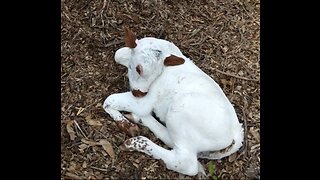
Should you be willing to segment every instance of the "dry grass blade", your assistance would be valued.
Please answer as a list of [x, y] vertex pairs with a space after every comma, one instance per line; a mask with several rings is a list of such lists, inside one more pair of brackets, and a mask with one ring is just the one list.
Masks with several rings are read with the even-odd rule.
[[88, 145], [93, 146], [100, 145], [100, 143], [98, 142], [96, 142], [84, 139], [81, 139], [82, 142]]
[[79, 108], [75, 108], [78, 109], [77, 116], [78, 116], [86, 109], [81, 107]]
[[222, 71], [215, 68], [209, 68], [211, 69], [222, 74], [234, 77], [240, 79], [251, 81], [259, 82], [259, 80], [255, 79], [248, 78], [239, 76], [225, 72]]
[[110, 42], [110, 43], [104, 45], [105, 48], [111, 46], [117, 45], [123, 43], [124, 41], [123, 40], [119, 40], [119, 41]]
[[108, 172], [108, 170], [107, 169], [99, 168], [93, 166], [89, 166], [92, 168], [100, 171]]
[[82, 135], [86, 138], [87, 138], [87, 137], [84, 132], [83, 132], [81, 128], [77, 122], [78, 121], [74, 120], [74, 123], [80, 131]]

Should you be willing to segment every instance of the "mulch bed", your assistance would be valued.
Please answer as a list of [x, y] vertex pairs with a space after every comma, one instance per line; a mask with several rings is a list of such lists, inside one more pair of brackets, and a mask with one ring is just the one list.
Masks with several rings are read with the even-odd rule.
[[[183, 176], [166, 168], [161, 162], [139, 152], [123, 152], [118, 147], [129, 137], [119, 130], [114, 122], [105, 112], [102, 108], [102, 103], [108, 95], [118, 92], [124, 92], [128, 90], [128, 80], [126, 76], [126, 68], [114, 62], [114, 51], [124, 46], [123, 37], [123, 26], [128, 26], [140, 38], [148, 36], [166, 39], [176, 44], [186, 56], [190, 57], [200, 68], [214, 79], [222, 88], [234, 106], [240, 120], [245, 126], [246, 131], [245, 144], [242, 150], [235, 154], [217, 161], [212, 161], [215, 166], [215, 175], [220, 179], [260, 179], [260, 11], [260, 2], [256, 0], [184, 0], [180, 1], [158, 0], [134, 0], [130, 1], [118, 0], [114, 1], [108, 0], [61, 0], [61, 7], [61, 105], [61, 179], [172, 179], [176, 178], [195, 179], [200, 177]], [[160, 145], [165, 146], [147, 128], [140, 126], [141, 130], [140, 135], [144, 135]], [[205, 168], [209, 178], [213, 178], [207, 170], [211, 160], [201, 159], [200, 161]]]

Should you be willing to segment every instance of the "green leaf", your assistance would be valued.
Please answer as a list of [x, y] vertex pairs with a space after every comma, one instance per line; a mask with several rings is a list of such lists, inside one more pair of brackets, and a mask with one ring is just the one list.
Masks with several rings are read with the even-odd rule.
[[213, 178], [213, 180], [218, 180], [217, 176], [214, 175]]
[[215, 166], [213, 162], [214, 161], [210, 161], [208, 167], [209, 173], [213, 180], [218, 180], [217, 176], [215, 174]]
[[210, 161], [208, 166], [209, 174], [213, 177], [215, 173], [214, 174], [215, 169], [215, 165], [214, 165], [213, 161]]

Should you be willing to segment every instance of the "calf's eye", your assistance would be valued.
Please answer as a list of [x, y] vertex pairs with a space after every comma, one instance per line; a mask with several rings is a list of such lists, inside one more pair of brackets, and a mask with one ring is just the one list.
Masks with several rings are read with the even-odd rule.
[[136, 66], [136, 72], [140, 75], [142, 75], [143, 71], [143, 69], [141, 65], [140, 64]]

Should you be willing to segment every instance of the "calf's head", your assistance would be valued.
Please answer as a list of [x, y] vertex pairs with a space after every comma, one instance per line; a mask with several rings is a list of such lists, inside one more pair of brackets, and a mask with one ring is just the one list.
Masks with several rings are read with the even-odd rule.
[[174, 44], [164, 40], [155, 38], [148, 37], [137, 40], [133, 32], [126, 28], [125, 29], [125, 35], [124, 39], [126, 47], [121, 48], [115, 52], [115, 60], [116, 62], [125, 66], [128, 68], [128, 74], [129, 82], [132, 94], [136, 97], [142, 97], [146, 95], [151, 85], [161, 74], [163, 70], [166, 66], [174, 66], [183, 64], [185, 61], [181, 52]]

